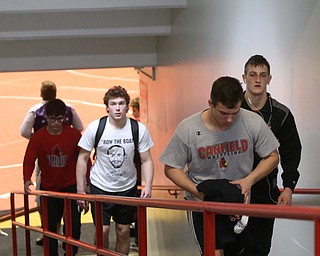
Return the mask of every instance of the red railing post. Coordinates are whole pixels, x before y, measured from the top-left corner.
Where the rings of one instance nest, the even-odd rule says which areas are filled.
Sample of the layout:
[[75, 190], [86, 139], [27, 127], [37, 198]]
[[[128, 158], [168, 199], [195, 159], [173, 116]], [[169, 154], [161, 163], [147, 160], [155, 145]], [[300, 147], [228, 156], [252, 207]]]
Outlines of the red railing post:
[[315, 218], [314, 222], [315, 238], [314, 236], [315, 250], [315, 254], [316, 256], [320, 256], [320, 218]]
[[103, 229], [102, 212], [102, 202], [95, 201], [94, 203], [95, 209], [95, 224], [96, 232], [95, 237], [96, 235], [96, 245], [97, 249], [99, 249], [103, 248], [104, 245], [103, 244], [104, 239], [103, 238]]
[[[25, 220], [25, 224], [26, 226], [30, 226], [29, 213], [29, 207], [28, 194], [24, 194], [24, 202]], [[30, 230], [26, 229], [25, 230], [25, 236], [26, 254], [27, 256], [31, 256], [31, 249], [30, 234]]]
[[139, 256], [147, 256], [147, 208], [144, 206], [138, 206], [138, 227], [135, 228], [138, 228], [138, 240]]
[[[48, 220], [48, 197], [46, 196], [42, 196], [40, 197], [41, 203], [41, 211], [42, 225], [43, 231], [48, 231], [48, 225], [49, 227]], [[44, 242], [44, 256], [48, 256], [50, 255], [49, 246], [49, 237], [45, 235], [43, 236]]]
[[207, 256], [215, 256], [215, 213], [204, 210], [204, 214], [203, 212], [204, 218], [204, 224], [203, 222], [204, 228], [204, 255]]
[[10, 193], [10, 198], [11, 212], [12, 230], [12, 236], [13, 252], [13, 256], [17, 256], [18, 255], [17, 242], [17, 236], [16, 225], [13, 223], [16, 221], [15, 210], [15, 195], [14, 193]]
[[[65, 235], [66, 239], [72, 237], [72, 224], [71, 205], [71, 200], [68, 198], [64, 198], [64, 217]], [[71, 244], [67, 243], [66, 244], [66, 256], [73, 255], [73, 247]]]

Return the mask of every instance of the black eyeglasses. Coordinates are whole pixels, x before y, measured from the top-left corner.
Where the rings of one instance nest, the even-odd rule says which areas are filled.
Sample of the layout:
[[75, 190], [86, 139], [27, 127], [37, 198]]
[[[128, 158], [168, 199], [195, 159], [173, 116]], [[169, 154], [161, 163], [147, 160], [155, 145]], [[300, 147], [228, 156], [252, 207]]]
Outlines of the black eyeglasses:
[[62, 123], [64, 119], [65, 118], [61, 116], [55, 117], [51, 117], [53, 116], [49, 117], [48, 116], [48, 121], [52, 123], [59, 122], [57, 123]]

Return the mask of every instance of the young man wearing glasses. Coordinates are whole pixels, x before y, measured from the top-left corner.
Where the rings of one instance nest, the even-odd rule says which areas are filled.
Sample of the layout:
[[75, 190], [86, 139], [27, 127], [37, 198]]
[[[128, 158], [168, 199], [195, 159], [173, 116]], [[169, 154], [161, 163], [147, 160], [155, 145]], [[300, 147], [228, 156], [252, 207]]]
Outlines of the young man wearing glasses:
[[[33, 185], [31, 179], [37, 158], [38, 164], [42, 172], [40, 189], [48, 191], [76, 193], [76, 163], [79, 150], [77, 144], [81, 137], [80, 131], [70, 126], [63, 123], [66, 111], [66, 104], [61, 100], [55, 99], [45, 103], [45, 108], [48, 124], [35, 133], [30, 139], [25, 154], [23, 164], [23, 177], [25, 194], [30, 192], [30, 185]], [[54, 198], [48, 197], [48, 219], [49, 231], [56, 232], [57, 228], [57, 224], [61, 219], [63, 215], [64, 205], [64, 200], [59, 198]], [[81, 226], [80, 219], [80, 214], [75, 200], [71, 200], [72, 222], [72, 236], [76, 239], [80, 239], [80, 230]], [[49, 238], [49, 242], [50, 256], [54, 256], [58, 255], [58, 244], [57, 239]], [[77, 247], [73, 247], [73, 253], [76, 254], [78, 249]]]
[[[39, 103], [32, 106], [27, 113], [20, 128], [21, 136], [27, 139], [31, 138], [33, 134], [47, 124], [47, 117], [45, 111], [45, 103], [56, 98], [57, 92], [57, 88], [54, 82], [47, 80], [41, 83], [40, 94], [42, 101]], [[81, 132], [83, 129], [83, 124], [77, 112], [72, 106], [67, 104], [66, 114], [63, 123], [70, 125], [77, 129]], [[41, 171], [36, 163], [36, 169], [35, 173], [36, 177], [36, 189], [40, 189], [41, 179]], [[40, 206], [40, 197], [36, 195], [35, 201], [36, 201], [41, 221], [42, 221], [41, 211]], [[43, 235], [36, 239], [36, 244], [42, 246], [43, 244]], [[61, 220], [57, 224], [57, 231], [60, 233]]]

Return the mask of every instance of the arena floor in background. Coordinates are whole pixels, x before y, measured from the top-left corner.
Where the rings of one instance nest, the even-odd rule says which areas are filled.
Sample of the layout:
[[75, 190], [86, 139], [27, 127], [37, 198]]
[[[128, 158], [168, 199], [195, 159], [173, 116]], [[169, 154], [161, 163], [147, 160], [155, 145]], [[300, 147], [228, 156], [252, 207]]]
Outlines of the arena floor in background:
[[[41, 82], [45, 80], [51, 80], [56, 83], [57, 89], [57, 97], [72, 105], [81, 117], [85, 127], [93, 120], [98, 118], [106, 114], [103, 98], [106, 91], [111, 87], [115, 85], [120, 85], [126, 88], [132, 98], [139, 96], [139, 80], [137, 71], [132, 68], [118, 68], [112, 69], [107, 69], [68, 70], [54, 71], [24, 72], [15, 73], [0, 73], [0, 106], [1, 110], [0, 117], [0, 124], [1, 128], [0, 139], [0, 214], [8, 213], [10, 206], [10, 191], [23, 191], [22, 170], [22, 163], [24, 154], [28, 141], [20, 136], [20, 126], [27, 112], [31, 106], [40, 102], [40, 90]], [[11, 223], [8, 221], [0, 224], [0, 228], [8, 234], [8, 237], [0, 235], [0, 255], [12, 255], [11, 228]], [[82, 238], [88, 240], [92, 238], [94, 226], [91, 222], [91, 215], [87, 213], [88, 219], [84, 221]], [[31, 231], [32, 255], [43, 255], [43, 247], [35, 245], [35, 240], [39, 235]], [[24, 234], [24, 230], [18, 228], [18, 233], [19, 255], [26, 255], [20, 251], [25, 249]], [[37, 213], [33, 213], [31, 220], [36, 226], [39, 222], [39, 217]], [[23, 203], [22, 197], [16, 201], [16, 208], [22, 207]], [[35, 207], [34, 200], [30, 200], [30, 206]], [[78, 255], [89, 255], [82, 253]]]

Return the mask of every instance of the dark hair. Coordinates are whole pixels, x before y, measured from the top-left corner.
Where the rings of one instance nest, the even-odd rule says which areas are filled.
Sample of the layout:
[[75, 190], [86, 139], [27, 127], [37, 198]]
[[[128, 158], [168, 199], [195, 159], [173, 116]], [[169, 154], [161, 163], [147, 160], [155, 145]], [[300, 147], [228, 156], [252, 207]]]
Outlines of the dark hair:
[[56, 85], [51, 81], [43, 81], [42, 84], [40, 91], [41, 91], [41, 97], [46, 101], [52, 100], [56, 98]]
[[124, 88], [119, 85], [120, 86], [115, 86], [111, 88], [106, 92], [103, 101], [104, 99], [104, 103], [108, 108], [108, 103], [111, 98], [119, 98], [117, 97], [124, 98], [125, 100], [127, 105], [129, 105], [130, 99], [130, 97], [125, 88]]
[[255, 66], [253, 67], [262, 66], [267, 66], [268, 71], [268, 75], [270, 75], [270, 65], [266, 58], [265, 58], [261, 55], [254, 55], [253, 57], [252, 55], [246, 63], [244, 67], [244, 74], [247, 74], [248, 68], [248, 66]]
[[66, 106], [64, 102], [62, 100], [58, 99], [53, 99], [55, 100], [51, 100], [46, 103], [45, 106], [46, 115], [49, 116], [56, 116], [54, 117], [61, 116], [59, 115], [65, 116], [66, 112]]
[[220, 102], [224, 105], [229, 108], [234, 108], [238, 103], [242, 101], [243, 97], [243, 89], [239, 80], [235, 78], [227, 76], [223, 77], [220, 77], [213, 83], [211, 91], [210, 98], [213, 103], [214, 107], [215, 106]]

